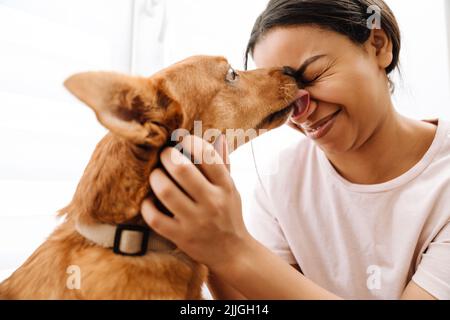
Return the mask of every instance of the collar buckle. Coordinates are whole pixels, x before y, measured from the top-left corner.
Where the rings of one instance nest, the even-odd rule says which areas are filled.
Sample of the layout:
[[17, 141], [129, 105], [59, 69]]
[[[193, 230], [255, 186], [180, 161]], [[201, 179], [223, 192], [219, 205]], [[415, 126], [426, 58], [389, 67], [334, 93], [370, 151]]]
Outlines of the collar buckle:
[[150, 229], [144, 226], [124, 224], [119, 224], [116, 229], [114, 239], [113, 252], [120, 255], [127, 256], [144, 256], [147, 252], [148, 248], [148, 244]]

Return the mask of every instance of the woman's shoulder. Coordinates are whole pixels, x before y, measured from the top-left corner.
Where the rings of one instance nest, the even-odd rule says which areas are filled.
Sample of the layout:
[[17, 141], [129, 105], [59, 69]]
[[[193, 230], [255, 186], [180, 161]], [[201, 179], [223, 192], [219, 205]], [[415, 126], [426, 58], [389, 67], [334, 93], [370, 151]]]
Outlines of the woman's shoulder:
[[448, 166], [450, 166], [450, 121], [443, 119], [435, 120], [426, 121], [435, 124], [439, 127], [437, 128], [436, 136], [430, 149], [435, 148], [435, 152], [434, 156], [433, 163]]

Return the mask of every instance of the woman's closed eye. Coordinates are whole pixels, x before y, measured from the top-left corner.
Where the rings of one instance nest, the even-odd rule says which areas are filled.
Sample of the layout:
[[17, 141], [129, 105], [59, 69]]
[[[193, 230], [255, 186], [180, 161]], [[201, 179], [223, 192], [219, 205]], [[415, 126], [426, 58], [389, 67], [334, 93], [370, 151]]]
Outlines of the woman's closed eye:
[[312, 85], [315, 82], [323, 75], [321, 74], [317, 74], [315, 75], [311, 75], [305, 76], [307, 75], [301, 75], [300, 80], [303, 85], [308, 86]]
[[330, 72], [330, 71], [334, 64], [333, 60], [322, 67], [318, 66], [314, 68], [310, 68], [310, 69], [298, 75], [298, 80], [305, 86], [310, 86], [317, 82], [318, 81], [326, 77]]

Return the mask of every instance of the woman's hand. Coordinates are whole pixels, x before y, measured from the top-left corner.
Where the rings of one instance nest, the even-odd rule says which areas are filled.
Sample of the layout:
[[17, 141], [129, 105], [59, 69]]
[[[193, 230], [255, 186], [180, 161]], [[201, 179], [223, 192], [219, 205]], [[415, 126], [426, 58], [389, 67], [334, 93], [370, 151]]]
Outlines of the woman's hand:
[[229, 263], [246, 241], [250, 241], [251, 237], [244, 226], [240, 196], [230, 176], [227, 165], [228, 157], [225, 138], [221, 136], [215, 144], [220, 150], [224, 150], [222, 157], [212, 145], [196, 136], [188, 136], [183, 139], [182, 150], [191, 155], [197, 165], [195, 165], [176, 148], [166, 148], [161, 155], [161, 161], [167, 173], [160, 169], [154, 170], [150, 176], [150, 185], [157, 198], [174, 214], [173, 218], [167, 216], [160, 212], [151, 201], [145, 200], [142, 205], [142, 215], [151, 228], [174, 243], [188, 255], [199, 262], [206, 264], [212, 271], [217, 266], [223, 268], [224, 264]]
[[175, 243], [178, 247], [195, 260], [208, 266], [211, 272], [230, 288], [233, 288], [234, 296], [238, 292], [244, 297], [255, 299], [297, 299], [336, 298], [332, 294], [312, 283], [279, 257], [275, 255], [250, 236], [243, 223], [240, 197], [229, 174], [226, 164], [228, 161], [224, 137], [215, 144], [225, 151], [222, 158], [211, 144], [195, 136], [187, 136], [182, 143], [183, 150], [192, 156], [198, 165], [194, 164], [175, 148], [168, 148], [161, 153], [161, 161], [168, 174], [160, 169], [154, 170], [150, 177], [150, 184], [156, 196], [173, 214], [173, 219], [160, 212], [150, 200], [143, 201], [142, 215], [151, 228]]

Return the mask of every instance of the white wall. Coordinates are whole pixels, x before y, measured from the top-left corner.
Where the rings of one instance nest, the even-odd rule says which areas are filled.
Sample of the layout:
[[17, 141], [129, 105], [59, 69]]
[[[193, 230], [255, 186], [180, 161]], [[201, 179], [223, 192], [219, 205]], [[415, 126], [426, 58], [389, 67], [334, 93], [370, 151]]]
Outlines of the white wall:
[[397, 78], [398, 89], [395, 95], [396, 107], [403, 114], [419, 119], [438, 117], [450, 119], [450, 108], [449, 53], [446, 12], [446, 0], [421, 1], [417, 0], [402, 1], [398, 0], [387, 0], [396, 15], [402, 31], [403, 48], [401, 54], [401, 68], [403, 80]]

